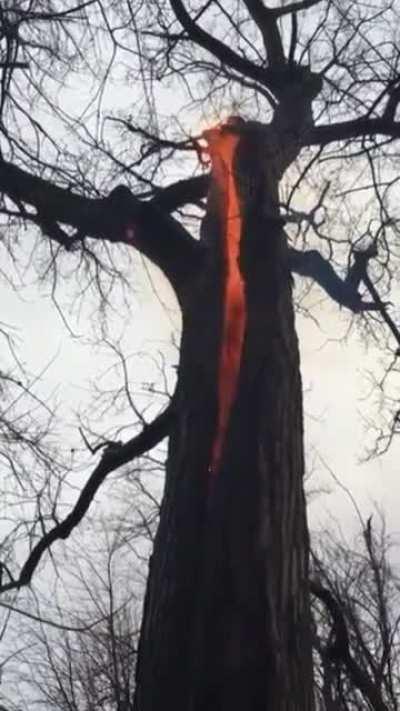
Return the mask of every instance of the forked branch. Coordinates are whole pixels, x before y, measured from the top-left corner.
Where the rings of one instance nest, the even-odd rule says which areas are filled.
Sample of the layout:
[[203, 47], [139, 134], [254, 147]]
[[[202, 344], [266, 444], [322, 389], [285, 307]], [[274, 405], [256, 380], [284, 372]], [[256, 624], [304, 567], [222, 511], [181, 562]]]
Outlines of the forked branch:
[[371, 302], [364, 302], [358, 290], [361, 281], [365, 279], [367, 261], [373, 254], [359, 253], [365, 255], [365, 260], [361, 269], [360, 261], [355, 258], [346, 278], [341, 280], [329, 261], [316, 250], [299, 251], [293, 248], [289, 248], [289, 265], [291, 270], [297, 274], [311, 278], [318, 283], [329, 296], [340, 305], [345, 307], [356, 313], [364, 311], [380, 311], [380, 305], [375, 299]]
[[[0, 161], [0, 192], [9, 197], [17, 207], [17, 214], [23, 219], [39, 225], [48, 236], [62, 245], [66, 250], [72, 249], [84, 238], [104, 239], [113, 242], [124, 242], [133, 246], [159, 267], [168, 278], [179, 298], [181, 288], [199, 264], [199, 256], [202, 251], [198, 244], [178, 221], [154, 204], [140, 200], [125, 186], [118, 187], [107, 197], [99, 199], [91, 199], [71, 192], [5, 161]], [[60, 225], [68, 225], [76, 230], [75, 234], [69, 235]]]
[[268, 69], [254, 63], [242, 55], [238, 54], [227, 45], [204, 30], [189, 14], [184, 4], [181, 0], [170, 0], [171, 6], [178, 21], [185, 31], [192, 42], [209, 52], [223, 65], [227, 66], [239, 73], [254, 80], [264, 86], [269, 86], [269, 81], [271, 75]]
[[28, 585], [45, 552], [49, 550], [56, 541], [67, 539], [85, 516], [97, 492], [103, 483], [107, 475], [123, 465], [144, 454], [157, 445], [169, 434], [174, 416], [174, 399], [172, 399], [170, 405], [152, 422], [144, 427], [140, 433], [124, 444], [112, 444], [107, 447], [98, 465], [94, 470], [83, 488], [73, 509], [69, 515], [52, 529], [45, 533], [39, 541], [32, 549], [22, 567], [19, 577], [0, 586], [0, 593]]
[[332, 632], [333, 644], [325, 651], [332, 663], [341, 664], [348, 675], [350, 681], [361, 693], [368, 702], [374, 711], [388, 711], [388, 707], [384, 702], [378, 686], [373, 682], [369, 676], [354, 658], [350, 651], [350, 641], [343, 607], [330, 590], [322, 585], [317, 581], [310, 581], [310, 591], [315, 596], [325, 605], [329, 612], [332, 622]]
[[261, 0], [243, 0], [246, 6], [250, 15], [261, 32], [268, 61], [270, 67], [278, 68], [285, 65], [285, 59], [281, 37], [277, 21], [277, 12], [273, 9], [267, 8]]

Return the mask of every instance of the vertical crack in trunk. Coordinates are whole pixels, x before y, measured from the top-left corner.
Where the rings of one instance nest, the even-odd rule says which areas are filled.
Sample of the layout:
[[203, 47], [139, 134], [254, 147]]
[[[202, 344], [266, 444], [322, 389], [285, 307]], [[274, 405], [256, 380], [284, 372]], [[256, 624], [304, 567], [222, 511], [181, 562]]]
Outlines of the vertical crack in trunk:
[[165, 490], [151, 564], [140, 639], [136, 678], [135, 711], [162, 711], [166, 708], [188, 711], [314, 711], [308, 585], [308, 540], [303, 483], [304, 464], [303, 455], [302, 391], [285, 236], [279, 218], [278, 193], [282, 162], [274, 131], [268, 132], [265, 140], [251, 127], [241, 132], [224, 127], [206, 133], [214, 173], [201, 235], [208, 252], [203, 271], [189, 285], [184, 308], [177, 395], [177, 414], [169, 443]]
[[219, 470], [231, 412], [237, 389], [246, 323], [246, 305], [244, 280], [239, 266], [240, 244], [242, 230], [241, 207], [234, 171], [234, 158], [240, 135], [217, 129], [209, 132], [209, 148], [214, 179], [218, 185], [221, 197], [219, 208], [222, 213], [223, 236], [223, 315], [222, 336], [220, 346], [218, 374], [218, 408], [217, 423], [213, 441], [209, 468], [210, 478], [210, 489]]

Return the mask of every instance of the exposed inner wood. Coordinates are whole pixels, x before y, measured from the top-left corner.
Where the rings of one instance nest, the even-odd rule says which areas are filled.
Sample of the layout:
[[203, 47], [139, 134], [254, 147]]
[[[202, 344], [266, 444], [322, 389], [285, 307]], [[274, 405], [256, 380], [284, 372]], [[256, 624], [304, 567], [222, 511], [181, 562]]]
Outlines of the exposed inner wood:
[[244, 280], [239, 266], [240, 244], [242, 224], [239, 193], [236, 184], [233, 164], [239, 136], [226, 131], [214, 131], [210, 143], [210, 152], [214, 177], [218, 185], [222, 198], [220, 207], [222, 214], [224, 241], [223, 247], [224, 263], [223, 308], [223, 324], [219, 358], [218, 387], [218, 408], [217, 425], [211, 453], [209, 469], [212, 482], [219, 470], [231, 411], [236, 393], [241, 361], [246, 321], [246, 305]]

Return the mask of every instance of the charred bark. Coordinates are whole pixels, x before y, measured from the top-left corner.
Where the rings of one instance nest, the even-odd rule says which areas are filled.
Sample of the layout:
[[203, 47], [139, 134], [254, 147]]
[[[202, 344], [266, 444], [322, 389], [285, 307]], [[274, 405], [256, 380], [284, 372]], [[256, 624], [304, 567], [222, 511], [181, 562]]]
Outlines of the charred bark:
[[135, 710], [219, 711], [313, 711], [313, 699], [308, 580], [308, 540], [303, 483], [303, 446], [302, 395], [297, 338], [295, 331], [287, 248], [278, 210], [278, 183], [280, 170], [272, 159], [268, 170], [261, 166], [259, 136], [250, 134], [241, 139], [235, 165], [242, 198], [242, 228], [240, 266], [246, 289], [247, 319], [239, 380], [220, 469], [211, 484], [208, 470], [217, 417], [217, 382], [222, 313], [221, 298], [224, 265], [221, 248], [221, 219], [217, 209], [221, 196], [212, 184], [202, 236], [207, 246], [207, 263], [186, 294], [177, 396], [177, 415], [169, 446], [165, 492], [157, 537], [151, 562], [139, 650]]

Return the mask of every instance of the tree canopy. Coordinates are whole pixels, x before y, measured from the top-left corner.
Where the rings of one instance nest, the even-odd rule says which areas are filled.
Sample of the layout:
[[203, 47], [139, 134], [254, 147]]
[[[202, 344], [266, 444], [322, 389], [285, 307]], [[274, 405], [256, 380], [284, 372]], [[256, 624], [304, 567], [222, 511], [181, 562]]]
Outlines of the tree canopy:
[[[199, 234], [210, 183], [210, 167], [205, 150], [205, 131], [235, 115], [245, 121], [246, 130], [256, 132], [267, 162], [281, 158], [279, 218], [288, 238], [288, 260], [295, 282], [298, 309], [310, 280], [346, 312], [367, 342], [377, 346], [386, 359], [377, 386], [383, 404], [375, 433], [374, 452], [385, 452], [399, 430], [398, 388], [400, 333], [397, 325], [399, 209], [397, 196], [399, 175], [397, 142], [400, 137], [399, 0], [359, 3], [328, 0], [265, 3], [260, 0], [230, 2], [97, 0], [67, 4], [54, 0], [4, 1], [0, 10], [0, 156], [1, 276], [5, 285], [17, 290], [34, 279], [48, 295], [67, 330], [82, 311], [95, 325], [96, 338], [112, 352], [119, 368], [111, 387], [99, 388], [81, 427], [72, 462], [59, 442], [54, 399], [40, 396], [25, 356], [20, 354], [7, 313], [0, 325], [5, 354], [1, 367], [0, 448], [5, 527], [0, 545], [1, 591], [8, 596], [31, 583], [39, 565], [50, 557], [54, 542], [65, 540], [84, 519], [105, 478], [124, 465], [135, 468], [137, 457], [145, 471], [160, 470], [160, 461], [148, 452], [168, 435], [174, 415], [174, 400], [170, 398], [172, 377], [164, 376], [137, 400], [132, 396], [127, 363], [115, 333], [128, 317], [132, 290], [140, 287], [139, 253], [162, 271], [173, 288], [179, 306], [184, 309], [190, 284], [207, 258], [207, 248]], [[98, 427], [96, 419], [111, 410], [116, 424]], [[100, 459], [90, 472], [88, 451]], [[277, 140], [263, 143], [266, 128]], [[295, 155], [285, 153], [288, 145], [296, 145]], [[299, 132], [298, 115], [304, 114]]]

